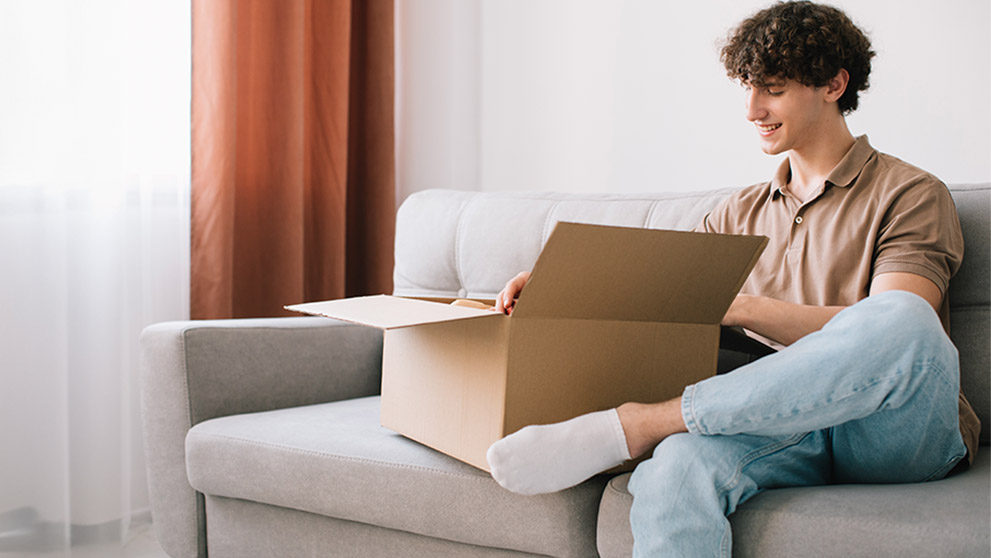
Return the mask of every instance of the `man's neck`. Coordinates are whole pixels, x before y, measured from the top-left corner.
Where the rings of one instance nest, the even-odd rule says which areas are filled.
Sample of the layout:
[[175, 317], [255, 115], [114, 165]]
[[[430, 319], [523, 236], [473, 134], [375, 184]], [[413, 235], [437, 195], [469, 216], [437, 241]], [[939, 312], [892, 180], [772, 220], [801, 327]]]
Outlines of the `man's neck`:
[[802, 202], [808, 201], [824, 183], [829, 174], [843, 158], [856, 141], [847, 127], [844, 119], [840, 117], [836, 123], [816, 135], [815, 139], [804, 145], [791, 150], [788, 154], [790, 169], [790, 179], [786, 189]]

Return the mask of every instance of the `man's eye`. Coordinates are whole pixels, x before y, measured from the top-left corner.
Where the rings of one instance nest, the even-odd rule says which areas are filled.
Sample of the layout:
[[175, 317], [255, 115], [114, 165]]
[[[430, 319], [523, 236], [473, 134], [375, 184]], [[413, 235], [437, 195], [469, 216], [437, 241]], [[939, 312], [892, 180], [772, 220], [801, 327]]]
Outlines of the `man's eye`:
[[784, 91], [783, 90], [781, 91], [767, 90], [767, 92], [770, 96], [774, 97], [782, 95]]

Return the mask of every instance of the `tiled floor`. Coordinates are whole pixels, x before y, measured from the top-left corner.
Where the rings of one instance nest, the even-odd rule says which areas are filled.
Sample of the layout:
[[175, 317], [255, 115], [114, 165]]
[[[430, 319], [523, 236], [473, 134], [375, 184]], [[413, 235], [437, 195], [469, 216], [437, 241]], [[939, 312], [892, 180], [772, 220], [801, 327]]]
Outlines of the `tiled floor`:
[[132, 527], [124, 542], [104, 543], [73, 546], [71, 549], [45, 552], [22, 550], [7, 552], [0, 549], [0, 558], [169, 558], [158, 543], [153, 529], [150, 523], [144, 523]]
[[132, 528], [127, 540], [123, 543], [104, 544], [78, 547], [74, 547], [66, 558], [169, 558], [157, 541], [154, 530], [149, 523]]

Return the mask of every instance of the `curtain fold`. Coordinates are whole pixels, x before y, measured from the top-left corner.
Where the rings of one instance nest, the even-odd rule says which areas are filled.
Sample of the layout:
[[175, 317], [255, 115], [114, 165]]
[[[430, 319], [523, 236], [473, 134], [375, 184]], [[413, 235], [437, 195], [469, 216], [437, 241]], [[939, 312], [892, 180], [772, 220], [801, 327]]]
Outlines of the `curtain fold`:
[[389, 0], [193, 0], [191, 291], [191, 316], [196, 319], [233, 318], [288, 315], [282, 308], [285, 304], [391, 291], [395, 203], [393, 107], [393, 2]]

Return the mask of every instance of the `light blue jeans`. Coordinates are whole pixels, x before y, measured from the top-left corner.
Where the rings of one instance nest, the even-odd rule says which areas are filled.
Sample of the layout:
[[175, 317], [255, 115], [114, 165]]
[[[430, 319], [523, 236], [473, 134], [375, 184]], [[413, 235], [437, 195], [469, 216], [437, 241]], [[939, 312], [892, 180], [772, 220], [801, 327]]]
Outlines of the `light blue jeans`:
[[768, 488], [843, 483], [903, 483], [940, 479], [966, 454], [958, 423], [959, 357], [931, 306], [919, 296], [895, 290], [872, 296], [837, 314], [825, 327], [783, 350], [734, 371], [685, 388], [682, 398], [682, 414], [690, 433], [668, 437], [634, 472], [628, 486], [634, 497], [631, 513], [635, 557], [729, 557], [733, 541], [728, 517], [740, 503]]

